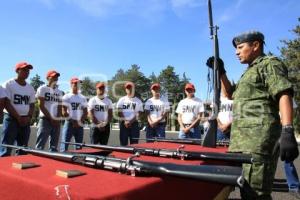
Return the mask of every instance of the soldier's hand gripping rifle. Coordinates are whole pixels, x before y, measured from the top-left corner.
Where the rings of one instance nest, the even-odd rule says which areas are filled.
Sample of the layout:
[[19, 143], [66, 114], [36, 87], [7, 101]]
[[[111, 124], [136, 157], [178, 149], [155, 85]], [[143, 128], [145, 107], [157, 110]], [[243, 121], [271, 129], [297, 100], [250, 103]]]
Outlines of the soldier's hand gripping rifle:
[[133, 154], [138, 153], [142, 155], [161, 157], [166, 157], [179, 159], [186, 160], [205, 160], [224, 161], [228, 162], [241, 164], [242, 163], [252, 163], [253, 160], [250, 154], [232, 153], [228, 153], [206, 152], [199, 152], [185, 151], [183, 150], [184, 146], [180, 146], [177, 150], [167, 149], [144, 148], [142, 147], [120, 146], [101, 145], [91, 144], [78, 143], [68, 142], [62, 142], [62, 143], [84, 147], [99, 149], [114, 151], [127, 153], [131, 153]]
[[2, 146], [8, 148], [13, 148], [24, 153], [26, 153], [38, 156], [81, 165], [94, 168], [115, 171], [125, 174], [129, 174], [133, 176], [172, 176], [177, 177], [197, 180], [236, 186], [243, 187], [244, 182], [244, 178], [242, 176], [242, 171], [241, 167], [204, 165], [181, 165], [169, 163], [158, 163], [135, 160], [131, 159], [139, 155], [135, 155], [127, 159], [123, 159], [99, 156], [94, 156], [86, 154], [62, 153], [54, 152], [50, 152], [23, 147], [11, 145], [7, 145], [3, 144]]

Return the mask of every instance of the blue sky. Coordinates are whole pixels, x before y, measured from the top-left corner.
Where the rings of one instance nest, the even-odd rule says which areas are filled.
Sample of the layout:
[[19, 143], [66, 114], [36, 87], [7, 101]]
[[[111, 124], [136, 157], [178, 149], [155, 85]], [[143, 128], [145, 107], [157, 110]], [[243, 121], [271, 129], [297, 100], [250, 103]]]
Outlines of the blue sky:
[[[111, 78], [119, 68], [127, 69], [133, 64], [138, 64], [144, 74], [148, 77], [153, 71], [156, 75], [168, 65], [174, 66], [177, 73], [181, 74], [185, 73], [197, 87], [197, 96], [206, 99], [207, 77], [206, 59], [212, 55], [212, 42], [209, 38], [207, 7], [207, 0], [3, 0], [0, 6], [0, 23], [1, 27], [0, 36], [1, 72], [0, 83], [15, 76], [14, 65], [19, 61], [29, 61], [34, 67], [30, 77], [38, 73], [44, 79], [46, 72], [50, 69], [55, 69], [61, 72], [62, 89], [66, 89], [68, 80], [73, 76], [90, 76], [94, 79], [102, 79]], [[264, 33], [266, 38], [266, 50], [279, 55], [280, 40], [295, 38], [290, 30], [294, 28], [298, 22], [300, 6], [300, 0], [212, 0], [213, 7], [214, 21], [219, 27], [220, 56], [224, 60], [228, 76], [235, 81], [239, 79], [246, 66], [239, 63], [235, 56], [231, 41], [237, 33], [255, 29]]]

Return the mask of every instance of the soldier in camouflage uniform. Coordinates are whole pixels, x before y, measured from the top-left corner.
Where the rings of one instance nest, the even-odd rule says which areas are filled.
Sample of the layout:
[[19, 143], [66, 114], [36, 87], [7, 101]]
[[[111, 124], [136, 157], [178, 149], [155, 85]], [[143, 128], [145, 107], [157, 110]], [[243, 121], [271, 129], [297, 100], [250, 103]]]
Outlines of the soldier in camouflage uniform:
[[[292, 85], [288, 79], [286, 66], [277, 58], [272, 56], [266, 56], [263, 51], [264, 37], [262, 33], [256, 31], [253, 31], [237, 35], [233, 40], [233, 44], [236, 49], [236, 54], [242, 64], [248, 64], [248, 67], [240, 79], [235, 87], [231, 85], [227, 78], [223, 62], [220, 58], [218, 63], [222, 86], [228, 94], [233, 96], [233, 122], [231, 132], [231, 143], [229, 149], [232, 152], [251, 153], [255, 161], [251, 164], [243, 164], [244, 176], [247, 181], [253, 190], [253, 193], [246, 192], [241, 189], [241, 195], [242, 199], [272, 199], [271, 194], [273, 179], [274, 179], [279, 153], [282, 160], [286, 160], [293, 161], [298, 155], [298, 149], [292, 125], [292, 98], [293, 92]], [[212, 68], [214, 60], [212, 56], [207, 62], [207, 65]], [[280, 151], [276, 148], [276, 144], [280, 144]], [[281, 125], [279, 113], [281, 114], [282, 123]]]

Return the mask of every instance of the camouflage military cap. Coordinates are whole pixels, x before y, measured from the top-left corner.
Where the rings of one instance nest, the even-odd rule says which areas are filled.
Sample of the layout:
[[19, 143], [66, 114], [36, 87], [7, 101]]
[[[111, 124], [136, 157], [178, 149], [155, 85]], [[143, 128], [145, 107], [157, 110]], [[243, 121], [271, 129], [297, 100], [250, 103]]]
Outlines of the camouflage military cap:
[[232, 41], [234, 47], [236, 48], [239, 44], [247, 42], [260, 41], [263, 43], [264, 43], [264, 36], [261, 32], [257, 31], [249, 31], [244, 33], [237, 35], [239, 36], [234, 37]]

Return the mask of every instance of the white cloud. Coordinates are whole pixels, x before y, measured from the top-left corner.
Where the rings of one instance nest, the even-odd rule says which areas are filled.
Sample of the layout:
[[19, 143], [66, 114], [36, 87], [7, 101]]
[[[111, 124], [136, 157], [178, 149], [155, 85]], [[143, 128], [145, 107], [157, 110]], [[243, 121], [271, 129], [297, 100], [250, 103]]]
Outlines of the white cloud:
[[49, 8], [53, 8], [58, 5], [62, 2], [78, 8], [87, 14], [96, 17], [102, 18], [106, 18], [111, 16], [115, 16], [128, 15], [140, 17], [145, 19], [149, 21], [156, 20], [164, 15], [166, 10], [170, 10], [180, 17], [182, 15], [182, 11], [187, 11], [188, 9], [197, 7], [206, 4], [206, 0], [34, 0], [43, 4]]
[[47, 7], [47, 8], [52, 9], [54, 8], [54, 0], [36, 0], [39, 2]]
[[235, 4], [233, 4], [229, 7], [224, 10], [224, 11], [220, 16], [217, 21], [218, 21], [218, 25], [219, 24], [230, 21], [231, 20], [237, 15], [238, 15], [241, 5], [242, 7], [243, 5], [246, 0], [238, 0], [233, 3]]

